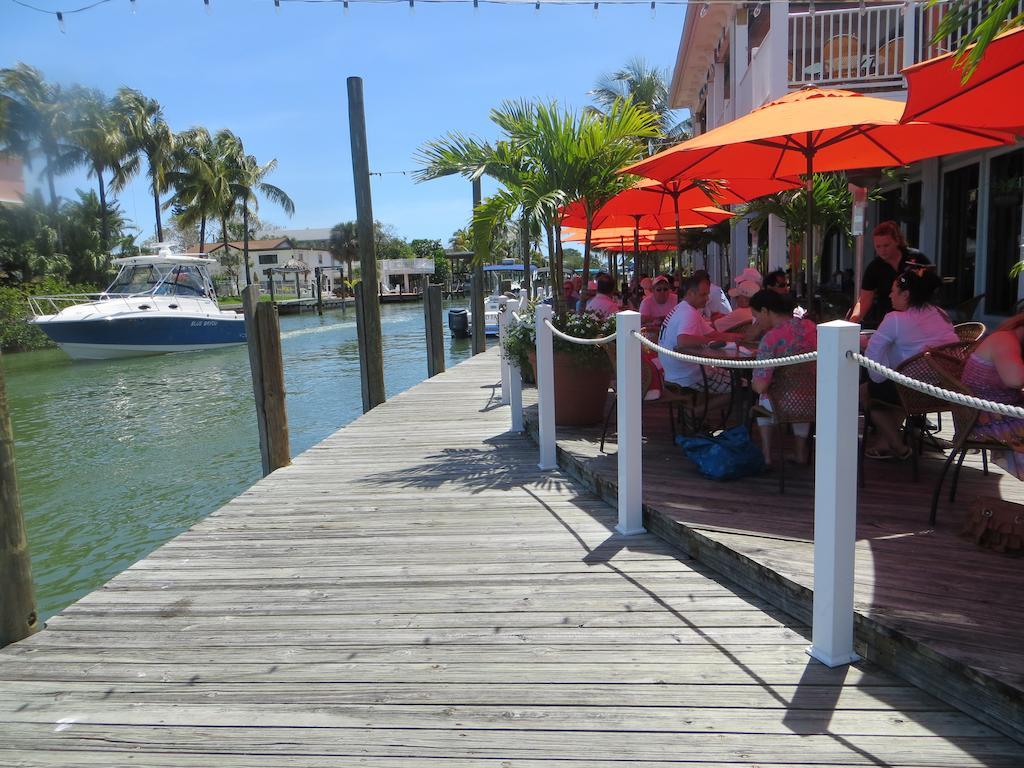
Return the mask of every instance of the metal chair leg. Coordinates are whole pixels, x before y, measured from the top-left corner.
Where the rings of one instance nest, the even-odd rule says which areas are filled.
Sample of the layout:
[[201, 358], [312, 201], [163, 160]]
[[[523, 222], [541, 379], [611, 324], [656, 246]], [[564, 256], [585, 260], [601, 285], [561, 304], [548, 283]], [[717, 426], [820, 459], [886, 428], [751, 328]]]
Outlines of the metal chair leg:
[[942, 487], [946, 475], [957, 453], [956, 449], [951, 449], [949, 455], [944, 463], [940, 476], [933, 492], [929, 521], [929, 525], [934, 527], [937, 516], [937, 508]]
[[949, 498], [950, 502], [954, 502], [958, 485], [958, 480], [963, 461], [967, 453], [967, 449], [962, 449], [953, 475], [950, 496]]
[[616, 410], [617, 406], [617, 398], [613, 398], [607, 412], [604, 422], [602, 434], [600, 442], [600, 450], [603, 454], [604, 450], [605, 442], [612, 417]]
[[988, 476], [989, 472], [988, 466], [987, 451], [986, 449], [982, 449], [981, 452], [982, 455], [983, 471], [984, 476]]

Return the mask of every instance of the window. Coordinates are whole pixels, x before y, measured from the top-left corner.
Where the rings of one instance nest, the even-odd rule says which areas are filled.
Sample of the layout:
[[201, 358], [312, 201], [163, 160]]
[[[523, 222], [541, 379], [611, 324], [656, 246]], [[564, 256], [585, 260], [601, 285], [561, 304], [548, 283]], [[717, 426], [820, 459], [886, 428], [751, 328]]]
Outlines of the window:
[[986, 313], [1007, 315], [1011, 313], [1017, 300], [1017, 281], [1009, 278], [1010, 270], [1019, 258], [1019, 240], [1021, 229], [1021, 204], [1024, 197], [1024, 150], [1017, 150], [992, 159], [990, 168], [988, 213], [987, 222]]
[[264, 265], [275, 265], [279, 262], [276, 254], [259, 254], [259, 264]]

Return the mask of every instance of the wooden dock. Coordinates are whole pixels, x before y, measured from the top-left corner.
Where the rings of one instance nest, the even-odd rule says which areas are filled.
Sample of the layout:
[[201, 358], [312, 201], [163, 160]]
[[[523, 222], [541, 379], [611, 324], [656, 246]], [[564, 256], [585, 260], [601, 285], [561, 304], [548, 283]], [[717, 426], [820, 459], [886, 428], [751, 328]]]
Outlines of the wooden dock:
[[51, 620], [44, 632], [0, 652], [0, 765], [32, 768], [59, 766], [231, 768], [333, 767], [562, 768], [761, 766], [1024, 766], [1024, 747], [869, 663], [830, 671], [805, 655], [807, 628], [653, 535], [624, 538], [613, 533], [614, 510], [563, 474], [538, 471], [536, 449], [527, 438], [506, 433], [509, 409], [496, 406], [497, 352], [492, 350], [414, 388], [355, 421]]
[[[997, 496], [1024, 504], [1024, 484], [990, 464], [990, 475], [983, 475], [980, 455], [970, 455], [964, 463], [956, 503], [949, 502], [950, 476], [946, 480], [935, 529], [928, 526], [931, 495], [945, 456], [934, 450], [922, 455], [920, 481], [913, 483], [910, 462], [867, 461], [864, 486], [858, 492], [855, 599], [857, 652], [1024, 743], [1024, 561], [981, 548], [958, 536], [969, 504], [978, 496]], [[778, 475], [772, 474], [730, 482], [704, 480], [672, 441], [666, 407], [644, 408], [643, 486], [646, 526], [707, 565], [798, 620], [810, 622], [813, 584], [813, 467], [786, 466], [786, 495], [778, 494]], [[614, 503], [617, 490], [616, 445], [613, 430], [603, 454], [599, 448], [599, 428], [558, 428], [559, 462], [563, 469]], [[535, 402], [536, 390], [527, 390], [526, 401]], [[537, 418], [528, 411], [528, 425]]]

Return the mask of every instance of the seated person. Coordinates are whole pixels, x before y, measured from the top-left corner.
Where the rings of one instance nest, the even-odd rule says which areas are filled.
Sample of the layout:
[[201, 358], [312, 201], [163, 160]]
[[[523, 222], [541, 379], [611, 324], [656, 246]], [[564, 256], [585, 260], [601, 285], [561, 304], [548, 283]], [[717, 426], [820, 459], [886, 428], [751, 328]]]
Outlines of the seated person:
[[[957, 334], [945, 313], [930, 302], [941, 281], [932, 270], [921, 272], [908, 268], [893, 281], [889, 298], [894, 309], [883, 317], [881, 324], [868, 341], [865, 356], [890, 368], [894, 369], [908, 359], [928, 349], [959, 341]], [[876, 439], [865, 451], [866, 456], [877, 459], [906, 458], [910, 455], [910, 448], [905, 446], [899, 433], [900, 423], [899, 415], [891, 409], [877, 409], [872, 411], [872, 421], [876, 429]], [[862, 397], [898, 405], [900, 401], [895, 385], [881, 374], [869, 371], [870, 380], [862, 391]]]
[[782, 295], [791, 295], [790, 284], [788, 273], [783, 269], [776, 269], [767, 275], [764, 282], [764, 287]]
[[709, 273], [705, 270], [697, 270], [693, 275], [699, 279], [706, 280], [709, 282], [709, 295], [707, 303], [704, 308], [703, 315], [712, 322], [722, 316], [732, 311], [732, 307], [723, 289], [718, 285], [711, 281]]
[[574, 312], [579, 299], [579, 295], [576, 289], [574, 281], [570, 278], [567, 278], [563, 283], [563, 295], [566, 306], [570, 312]]
[[[749, 300], [755, 324], [767, 329], [758, 347], [756, 358], [760, 360], [792, 356], [814, 351], [817, 345], [816, 325], [806, 318], [793, 316], [794, 300], [790, 296], [781, 294], [771, 289], [765, 289], [755, 293]], [[774, 368], [754, 369], [752, 384], [753, 391], [761, 395], [758, 405], [769, 411], [773, 410], [770, 401], [765, 394], [773, 381]], [[798, 423], [791, 425], [796, 439], [796, 462], [804, 465], [808, 459], [808, 439], [810, 431], [810, 423]], [[775, 427], [770, 417], [758, 417], [757, 421], [766, 465], [770, 467], [772, 454], [771, 450]]]
[[[739, 334], [716, 331], [701, 313], [707, 303], [710, 289], [710, 281], [698, 273], [683, 280], [680, 289], [682, 299], [664, 321], [659, 344], [663, 347], [685, 353], [699, 354], [702, 346], [714, 341], [738, 341], [743, 337]], [[706, 365], [703, 373], [699, 364], [685, 362], [661, 353], [659, 357], [666, 381], [683, 388], [703, 388], [706, 373], [709, 392], [729, 392], [732, 380], [726, 371]]]
[[617, 313], [621, 309], [619, 301], [614, 296], [615, 282], [609, 274], [602, 272], [597, 275], [593, 284], [595, 288], [595, 295], [587, 302], [586, 310], [602, 317], [608, 317]]
[[[1008, 319], [978, 345], [966, 362], [961, 379], [976, 397], [1016, 406], [1024, 406], [1024, 359], [1021, 354], [1024, 341], [1024, 312]], [[1024, 479], [1024, 420], [981, 410], [971, 436], [983, 439], [993, 439], [1008, 445], [1014, 450], [1004, 453], [994, 452], [994, 461], [1019, 479]]]
[[753, 315], [750, 306], [750, 298], [761, 290], [760, 286], [756, 283], [751, 281], [744, 281], [729, 290], [729, 296], [735, 306], [731, 312], [718, 318], [712, 323], [716, 329], [722, 331], [731, 331], [737, 326], [752, 323]]
[[641, 324], [643, 328], [648, 329], [660, 330], [663, 321], [672, 311], [678, 302], [677, 298], [671, 287], [671, 282], [666, 275], [659, 275], [652, 280], [652, 294], [644, 299], [640, 305]]

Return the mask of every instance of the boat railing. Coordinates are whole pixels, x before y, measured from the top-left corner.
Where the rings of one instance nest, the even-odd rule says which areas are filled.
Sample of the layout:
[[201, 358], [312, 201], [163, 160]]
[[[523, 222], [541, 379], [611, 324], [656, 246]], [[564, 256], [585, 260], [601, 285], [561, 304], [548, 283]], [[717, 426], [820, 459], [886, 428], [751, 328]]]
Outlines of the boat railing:
[[43, 296], [32, 296], [28, 298], [30, 310], [34, 316], [53, 315], [69, 307], [84, 304], [120, 299], [125, 301], [125, 306], [129, 306], [126, 300], [138, 294], [126, 294], [101, 292], [89, 294], [67, 294]]

